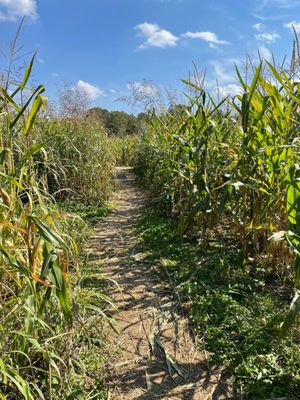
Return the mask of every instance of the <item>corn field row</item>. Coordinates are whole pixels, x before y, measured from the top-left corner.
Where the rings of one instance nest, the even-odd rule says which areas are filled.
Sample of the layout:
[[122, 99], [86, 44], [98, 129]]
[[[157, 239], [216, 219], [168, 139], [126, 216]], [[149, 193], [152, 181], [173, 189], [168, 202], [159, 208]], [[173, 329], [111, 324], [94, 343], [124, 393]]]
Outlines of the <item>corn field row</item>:
[[252, 259], [266, 257], [275, 274], [292, 269], [295, 287], [295, 294], [290, 307], [279, 327], [283, 336], [295, 321], [300, 309], [300, 160], [299, 124], [300, 120], [300, 84], [284, 68], [276, 68], [270, 63], [262, 61], [253, 71], [251, 83], [246, 83], [238, 69], [236, 70], [242, 93], [231, 100], [226, 99], [218, 102], [200, 86], [185, 79], [187, 101], [185, 105], [176, 106], [166, 111], [153, 112], [148, 130], [143, 140], [136, 162], [136, 171], [151, 190], [155, 201], [159, 202], [168, 215], [176, 219], [178, 237], [183, 238], [196, 231], [200, 236], [202, 245], [207, 246], [217, 230], [223, 226], [238, 236], [245, 269]]
[[[1, 302], [0, 323], [0, 399], [77, 399], [102, 398], [103, 384], [99, 361], [102, 344], [102, 335], [100, 328], [106, 318], [103, 312], [104, 305], [108, 300], [101, 290], [86, 286], [87, 262], [82, 256], [82, 246], [89, 233], [86, 223], [77, 215], [63, 210], [60, 204], [69, 199], [95, 207], [103, 207], [114, 185], [113, 181], [115, 160], [108, 137], [101, 127], [81, 119], [67, 118], [53, 118], [46, 112], [47, 100], [44, 85], [31, 86], [31, 77], [35, 55], [28, 65], [21, 80], [16, 81], [7, 73], [7, 79], [2, 81], [0, 89], [0, 293]], [[96, 272], [99, 280], [98, 267], [95, 271], [88, 269], [90, 280]]]

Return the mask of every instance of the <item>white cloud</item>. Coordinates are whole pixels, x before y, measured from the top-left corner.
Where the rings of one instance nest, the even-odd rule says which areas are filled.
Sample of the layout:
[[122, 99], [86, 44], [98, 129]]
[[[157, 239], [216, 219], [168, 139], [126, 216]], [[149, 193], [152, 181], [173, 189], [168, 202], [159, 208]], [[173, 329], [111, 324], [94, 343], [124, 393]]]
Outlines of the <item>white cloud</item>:
[[267, 43], [272, 43], [276, 42], [276, 40], [280, 38], [280, 35], [278, 33], [274, 32], [272, 33], [260, 33], [255, 35], [256, 40], [263, 41]]
[[187, 32], [181, 35], [181, 36], [185, 38], [196, 39], [202, 40], [207, 42], [210, 44], [216, 45], [225, 44], [229, 44], [229, 42], [224, 40], [220, 40], [214, 32], [205, 31], [203, 32]]
[[54, 72], [52, 74], [51, 72], [51, 76], [54, 78], [58, 78], [59, 76], [59, 74]]
[[115, 89], [111, 89], [109, 90], [111, 94], [117, 94], [117, 91]]
[[251, 26], [253, 27], [253, 28], [259, 32], [262, 32], [264, 30], [265, 26], [265, 25], [261, 23], [257, 23]]
[[212, 61], [211, 64], [213, 68], [214, 76], [215, 79], [223, 83], [225, 82], [232, 81], [233, 73], [233, 66], [234, 62], [226, 61], [222, 62], [216, 61]]
[[294, 28], [298, 34], [300, 31], [300, 22], [298, 22], [294, 20], [286, 24], [284, 24], [284, 27], [292, 29], [294, 26]]
[[164, 48], [168, 46], [176, 46], [179, 38], [174, 35], [170, 32], [166, 30], [159, 27], [159, 25], [145, 22], [136, 26], [135, 29], [139, 30], [142, 35], [146, 38], [146, 41], [142, 43], [139, 47], [140, 48], [155, 47]]
[[260, 46], [258, 49], [258, 50], [260, 57], [268, 61], [271, 61], [272, 59], [272, 54], [270, 50], [264, 46]]
[[260, 33], [255, 34], [255, 39], [269, 44], [270, 43], [275, 43], [280, 37], [280, 35], [276, 32], [269, 33], [267, 32], [263, 32], [265, 29], [265, 25], [261, 23], [257, 23], [251, 26], [256, 30]]
[[100, 90], [98, 87], [91, 84], [90, 83], [79, 80], [76, 85], [75, 88], [80, 91], [84, 93], [90, 100], [94, 100], [99, 97], [101, 96], [105, 96], [105, 95], [104, 91]]
[[41, 64], [44, 64], [45, 62], [46, 61], [42, 58], [38, 57], [37, 61]]
[[24, 16], [29, 18], [33, 20], [37, 18], [37, 5], [36, 0], [0, 0], [0, 21], [15, 21], [19, 19]]
[[241, 94], [243, 90], [242, 90], [241, 86], [234, 84], [229, 84], [225, 86], [217, 86], [216, 89], [217, 94], [222, 98], [225, 97], [229, 96], [232, 97], [238, 94]]

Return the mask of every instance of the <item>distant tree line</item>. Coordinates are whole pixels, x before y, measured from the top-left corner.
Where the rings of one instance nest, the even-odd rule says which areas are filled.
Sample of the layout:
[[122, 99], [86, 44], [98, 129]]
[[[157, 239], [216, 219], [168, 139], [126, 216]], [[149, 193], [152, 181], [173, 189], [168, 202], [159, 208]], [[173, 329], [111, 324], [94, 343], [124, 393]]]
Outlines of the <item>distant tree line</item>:
[[140, 134], [147, 118], [147, 114], [141, 113], [136, 116], [122, 111], [110, 111], [103, 109], [99, 107], [89, 109], [86, 116], [90, 119], [99, 122], [110, 136], [116, 136], [135, 135]]

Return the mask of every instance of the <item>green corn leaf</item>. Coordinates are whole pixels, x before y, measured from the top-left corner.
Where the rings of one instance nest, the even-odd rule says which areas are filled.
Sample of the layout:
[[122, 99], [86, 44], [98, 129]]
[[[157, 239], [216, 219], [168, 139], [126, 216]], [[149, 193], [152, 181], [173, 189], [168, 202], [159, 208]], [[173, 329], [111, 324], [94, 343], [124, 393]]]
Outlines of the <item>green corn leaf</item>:
[[36, 51], [27, 67], [24, 75], [23, 80], [18, 86], [16, 90], [12, 93], [12, 97], [16, 97], [14, 96], [22, 89], [24, 89], [30, 77], [32, 70], [32, 69], [36, 55]]
[[53, 262], [57, 259], [58, 255], [54, 252], [49, 252], [44, 260], [40, 276], [41, 279], [44, 280], [49, 276], [49, 273], [52, 267]]
[[25, 190], [25, 189], [22, 184], [14, 179], [15, 178], [8, 175], [1, 172], [0, 171], [0, 176], [4, 178], [4, 181], [6, 181], [15, 186], [21, 190]]
[[35, 154], [39, 152], [43, 147], [43, 145], [41, 144], [35, 144], [23, 155], [22, 160], [25, 161], [29, 159]]
[[235, 68], [238, 78], [238, 79], [242, 86], [245, 92], [246, 90], [247, 92], [247, 86], [242, 77], [236, 64], [235, 63]]
[[286, 206], [287, 214], [289, 222], [293, 225], [295, 229], [295, 233], [299, 235], [300, 231], [300, 179], [299, 181], [300, 175], [300, 167], [296, 165], [292, 165], [289, 170], [287, 178], [287, 195]]
[[9, 253], [5, 247], [1, 244], [0, 245], [0, 251], [8, 260], [10, 264], [10, 265], [14, 267], [25, 275], [25, 276], [29, 276], [29, 272], [27, 268], [21, 263], [11, 254]]
[[65, 317], [69, 324], [73, 323], [72, 322], [72, 310], [66, 284], [65, 278], [63, 274], [61, 266], [58, 259], [56, 259], [53, 263], [53, 265], [51, 273], [52, 280], [56, 287], [56, 294], [58, 298]]
[[[11, 97], [5, 89], [2, 90], [3, 96], [3, 100], [2, 98], [3, 103], [3, 107], [4, 106], [6, 102], [5, 100], [8, 100], [9, 104], [19, 113], [21, 110], [21, 108], [14, 100], [12, 95]], [[0, 108], [1, 110], [2, 108], [2, 107]]]
[[65, 248], [66, 244], [62, 238], [56, 233], [47, 225], [38, 218], [34, 216], [30, 215], [32, 216], [29, 216], [29, 220], [31, 220], [37, 226], [38, 230], [42, 237], [50, 243], [56, 246], [59, 244], [63, 247]]
[[284, 336], [292, 326], [295, 322], [299, 314], [300, 310], [300, 292], [297, 290], [291, 303], [290, 308], [283, 322], [280, 327], [280, 330], [281, 336]]
[[261, 61], [258, 67], [257, 67], [252, 81], [250, 86], [249, 91], [247, 95], [247, 101], [250, 102], [251, 102], [252, 97], [254, 92], [256, 88], [260, 77], [262, 67], [262, 63]]
[[10, 129], [12, 129], [17, 123], [24, 114], [27, 109], [34, 98], [42, 94], [45, 90], [44, 86], [43, 85], [39, 85], [34, 91], [25, 104], [21, 110], [16, 116], [12, 122], [10, 122]]
[[33, 126], [38, 114], [38, 113], [42, 106], [46, 106], [47, 102], [46, 97], [39, 95], [35, 98], [31, 109], [28, 116], [25, 127], [24, 132], [25, 135], [28, 135]]
[[41, 304], [39, 305], [38, 314], [40, 316], [42, 315], [48, 303], [49, 303], [52, 291], [52, 288], [50, 287], [49, 286], [46, 290], [45, 295], [44, 293], [43, 298]]
[[27, 316], [25, 322], [25, 331], [27, 335], [31, 335], [33, 330], [34, 323], [35, 307], [35, 299], [34, 295], [30, 295], [27, 299], [26, 302]]
[[192, 87], [197, 90], [201, 92], [204, 90], [202, 89], [197, 85], [194, 83], [184, 79], [182, 79], [181, 82], [182, 82], [186, 85]]
[[0, 361], [0, 370], [3, 376], [3, 384], [6, 385], [7, 385], [6, 367], [5, 364], [1, 358]]
[[14, 384], [19, 391], [22, 396], [23, 396], [24, 400], [35, 400], [31, 392], [28, 382], [26, 382], [20, 374], [11, 368], [9, 368], [7, 373], [6, 374], [7, 378]]
[[6, 148], [2, 148], [0, 152], [0, 164], [3, 164], [7, 158], [8, 154], [10, 153], [10, 149]]

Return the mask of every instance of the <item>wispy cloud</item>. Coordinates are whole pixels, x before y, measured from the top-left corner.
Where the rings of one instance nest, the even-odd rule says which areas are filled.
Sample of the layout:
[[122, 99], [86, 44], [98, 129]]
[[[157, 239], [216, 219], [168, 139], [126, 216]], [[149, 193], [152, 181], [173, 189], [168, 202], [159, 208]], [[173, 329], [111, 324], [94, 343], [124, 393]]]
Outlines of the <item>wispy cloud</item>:
[[279, 13], [271, 15], [270, 14], [266, 15], [263, 15], [256, 13], [252, 15], [262, 21], [279, 21], [284, 19], [287, 18], [287, 15], [281, 12], [278, 14]]
[[15, 21], [19, 19], [24, 16], [25, 16], [33, 20], [37, 18], [37, 5], [36, 0], [0, 0], [0, 21]]
[[284, 24], [284, 27], [291, 29], [293, 29], [293, 26], [295, 30], [298, 34], [300, 31], [300, 22], [298, 22], [294, 20], [295, 21], [292, 21], [286, 24]]
[[155, 47], [164, 48], [170, 46], [176, 46], [179, 38], [174, 35], [170, 32], [164, 29], [162, 29], [156, 24], [145, 22], [134, 27], [147, 39], [138, 47], [142, 49], [149, 47]]
[[257, 7], [257, 11], [260, 11], [267, 7], [271, 8], [290, 9], [294, 8], [300, 5], [300, 0], [262, 0], [264, 1], [259, 0], [259, 4]]
[[260, 33], [255, 35], [256, 40], [262, 41], [269, 44], [270, 43], [275, 43], [280, 37], [280, 35], [278, 33], [274, 32], [272, 33]]
[[217, 45], [229, 44], [229, 42], [224, 40], [219, 39], [216, 33], [207, 31], [199, 32], [189, 32], [189, 31], [181, 35], [184, 38], [197, 39], [202, 40], [209, 43], [209, 44], [214, 46]]
[[258, 49], [259, 56], [264, 59], [268, 61], [271, 61], [272, 59], [272, 54], [270, 50], [266, 47], [264, 46], [260, 46]]
[[255, 34], [255, 39], [269, 44], [270, 43], [275, 43], [280, 37], [280, 35], [276, 32], [271, 32], [273, 33], [267, 32], [265, 32], [265, 25], [261, 23], [257, 23], [251, 26], [256, 30], [260, 33]]
[[232, 97], [242, 93], [242, 87], [236, 84], [229, 84], [225, 86], [217, 86], [216, 88], [216, 92], [219, 97], [223, 98], [228, 96]]
[[300, 0], [268, 0], [267, 3], [267, 5], [280, 8], [287, 9], [293, 8], [299, 6], [300, 4]]
[[79, 80], [76, 85], [75, 88], [80, 91], [84, 93], [90, 100], [94, 100], [99, 97], [101, 96], [105, 96], [105, 95], [104, 91], [93, 85], [87, 82], [80, 80]]
[[232, 60], [228, 60], [223, 62], [214, 60], [216, 61], [211, 61], [210, 64], [212, 65], [214, 80], [216, 80], [224, 85], [224, 83], [232, 81], [233, 73], [233, 69], [234, 61]]
[[265, 26], [265, 25], [261, 23], [257, 23], [251, 26], [253, 27], [253, 28], [259, 32], [262, 32], [264, 30]]

